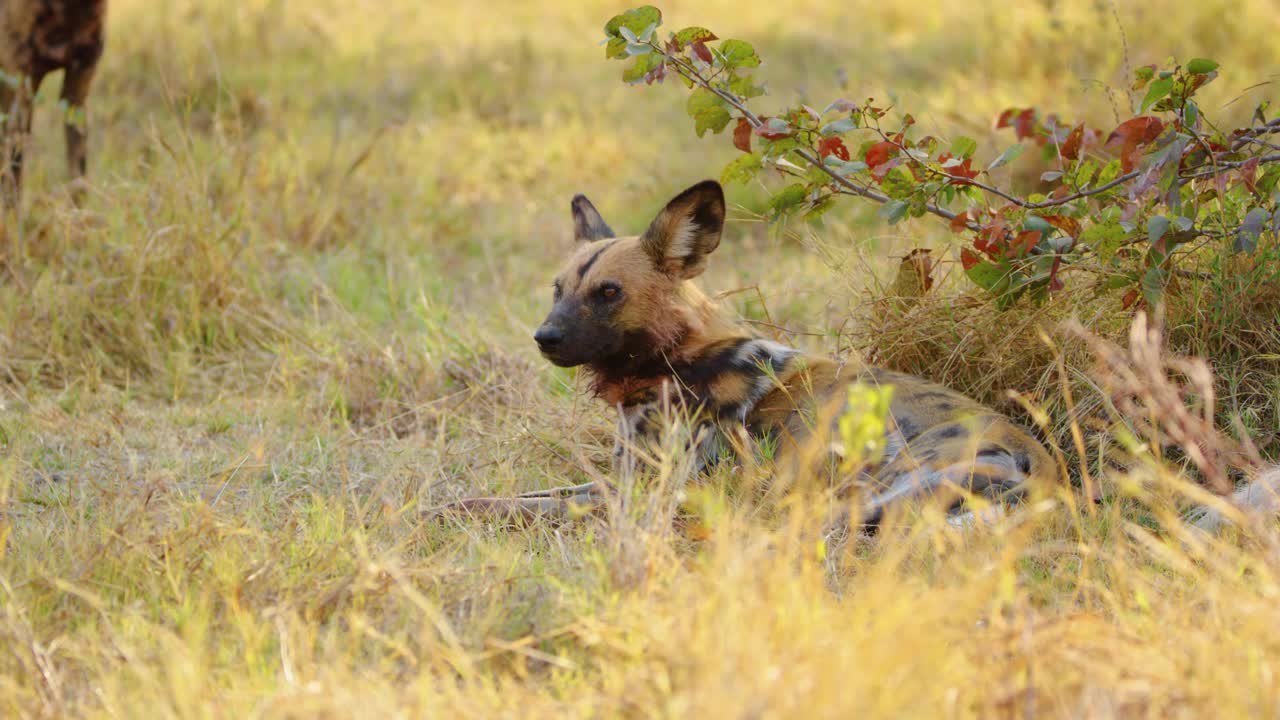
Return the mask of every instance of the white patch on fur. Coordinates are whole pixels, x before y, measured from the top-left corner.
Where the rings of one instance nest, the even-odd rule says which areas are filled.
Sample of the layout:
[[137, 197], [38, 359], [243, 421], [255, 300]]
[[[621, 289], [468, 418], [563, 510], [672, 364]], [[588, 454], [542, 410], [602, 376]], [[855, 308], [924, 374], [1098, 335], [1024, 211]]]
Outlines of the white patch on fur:
[[[759, 339], [744, 343], [738, 352], [735, 362], [742, 363], [757, 359], [763, 354], [767, 360], [770, 368], [786, 364], [791, 358], [799, 354], [798, 350], [770, 340]], [[761, 399], [776, 387], [776, 379], [771, 371], [762, 374], [753, 381], [748, 395], [739, 410], [738, 420], [745, 423], [746, 418]]]
[[698, 225], [690, 219], [686, 218], [680, 221], [671, 234], [668, 244], [667, 256], [671, 258], [682, 259], [693, 255], [696, 250], [696, 240], [700, 229]]

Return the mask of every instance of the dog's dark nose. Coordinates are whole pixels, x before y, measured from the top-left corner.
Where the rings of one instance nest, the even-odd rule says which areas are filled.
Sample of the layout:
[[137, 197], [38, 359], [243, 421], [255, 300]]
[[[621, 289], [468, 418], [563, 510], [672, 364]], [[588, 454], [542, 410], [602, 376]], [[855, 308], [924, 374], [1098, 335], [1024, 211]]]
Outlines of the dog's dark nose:
[[551, 325], [542, 325], [534, 332], [534, 338], [540, 349], [545, 351], [555, 349], [561, 342], [563, 338], [563, 334], [559, 328]]

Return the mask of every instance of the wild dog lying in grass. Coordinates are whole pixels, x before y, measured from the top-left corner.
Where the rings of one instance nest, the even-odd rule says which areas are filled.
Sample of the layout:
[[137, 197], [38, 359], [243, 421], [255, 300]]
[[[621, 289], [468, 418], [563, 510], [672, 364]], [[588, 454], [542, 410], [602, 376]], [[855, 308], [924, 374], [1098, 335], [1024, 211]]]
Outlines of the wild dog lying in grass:
[[65, 133], [67, 161], [71, 175], [77, 179], [85, 174], [87, 163], [87, 133], [84, 114], [84, 106], [96, 66], [103, 50], [103, 29], [107, 0], [0, 0], [0, 67], [6, 75], [0, 82], [0, 112], [4, 112], [4, 139], [6, 163], [0, 175], [0, 190], [9, 206], [16, 205], [20, 192], [24, 147], [30, 133], [34, 98], [45, 76], [59, 69], [64, 71], [61, 99], [66, 103]]
[[[1058, 483], [1060, 473], [1045, 448], [1027, 432], [997, 412], [951, 389], [910, 375], [869, 367], [856, 370], [758, 336], [730, 319], [689, 281], [703, 272], [709, 255], [719, 245], [725, 216], [724, 194], [718, 183], [706, 180], [675, 196], [640, 236], [617, 237], [585, 196], [574, 197], [572, 209], [577, 247], [554, 281], [554, 307], [534, 336], [544, 357], [560, 367], [584, 366], [593, 378], [595, 394], [619, 411], [620, 430], [615, 457], [622, 458], [630, 441], [642, 447], [656, 438], [660, 406], [666, 401], [695, 420], [699, 464], [714, 461], [744, 433], [756, 441], [770, 437], [777, 442], [776, 468], [787, 464], [802, 473], [809, 464], [807, 448], [830, 448], [831, 431], [846, 402], [848, 386], [854, 382], [893, 385], [882, 460], [856, 473], [844, 486], [857, 494], [862, 526], [876, 526], [892, 505], [929, 496], [958, 511], [969, 493], [998, 501]], [[515, 499], [477, 498], [460, 503], [465, 510], [536, 515], [563, 513], [571, 502], [591, 503], [602, 488], [592, 484], [532, 493]]]

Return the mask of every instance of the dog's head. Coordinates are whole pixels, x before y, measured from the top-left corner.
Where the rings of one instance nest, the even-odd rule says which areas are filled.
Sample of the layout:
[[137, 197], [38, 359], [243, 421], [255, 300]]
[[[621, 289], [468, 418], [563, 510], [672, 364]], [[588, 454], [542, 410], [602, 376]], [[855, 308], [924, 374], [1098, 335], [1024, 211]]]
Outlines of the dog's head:
[[577, 195], [571, 202], [576, 247], [554, 280], [554, 303], [549, 315], [533, 335], [544, 357], [562, 367], [589, 365], [599, 369], [621, 369], [671, 349], [679, 342], [684, 329], [684, 283], [704, 271], [707, 257], [719, 244], [725, 216], [724, 194], [718, 182], [707, 180], [690, 187], [671, 200], [640, 236], [617, 237], [585, 195]]

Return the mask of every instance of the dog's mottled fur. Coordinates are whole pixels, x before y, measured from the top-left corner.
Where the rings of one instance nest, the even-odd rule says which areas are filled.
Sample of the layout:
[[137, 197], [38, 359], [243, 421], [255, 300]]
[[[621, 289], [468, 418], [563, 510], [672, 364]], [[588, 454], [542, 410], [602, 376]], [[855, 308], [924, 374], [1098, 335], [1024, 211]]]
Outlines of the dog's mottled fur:
[[96, 67], [103, 50], [106, 0], [0, 0], [0, 68], [6, 75], [0, 82], [0, 111], [5, 113], [4, 128], [5, 165], [0, 171], [0, 188], [7, 204], [16, 205], [21, 185], [24, 147], [30, 135], [34, 97], [45, 77], [51, 72], [64, 70], [61, 98], [67, 104], [65, 121], [66, 155], [70, 174], [75, 178], [84, 176], [87, 165], [87, 126], [84, 108]]

